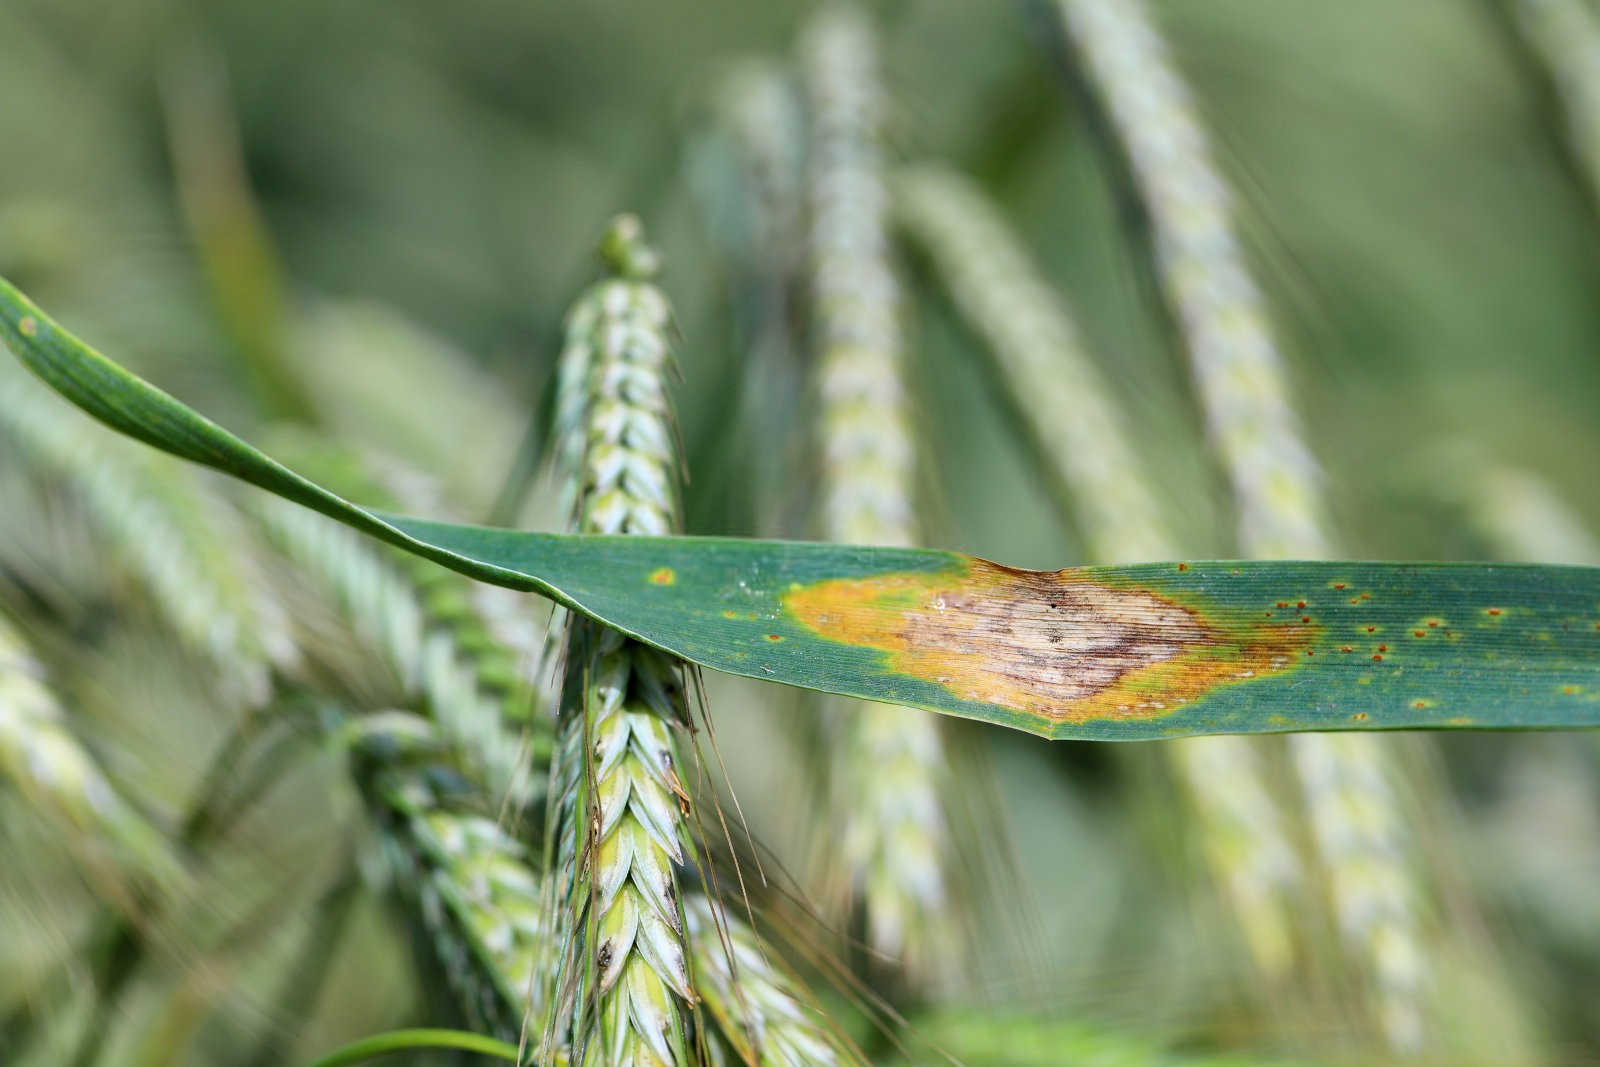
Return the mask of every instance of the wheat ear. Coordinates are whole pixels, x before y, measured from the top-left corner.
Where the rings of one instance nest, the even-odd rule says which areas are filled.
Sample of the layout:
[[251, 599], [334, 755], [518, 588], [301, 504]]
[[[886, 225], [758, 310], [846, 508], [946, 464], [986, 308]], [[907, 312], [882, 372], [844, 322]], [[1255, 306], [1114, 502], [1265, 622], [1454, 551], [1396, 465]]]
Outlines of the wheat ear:
[[[1206, 136], [1163, 41], [1140, 0], [1058, 0], [1065, 26], [1122, 145], [1149, 221], [1159, 280], [1180, 330], [1208, 428], [1231, 484], [1239, 516], [1239, 541], [1246, 554], [1260, 558], [1322, 558], [1329, 553], [1319, 469], [1305, 445], [1261, 294], [1250, 275], [1232, 223], [1228, 185], [1212, 163]], [[1300, 734], [1289, 740], [1322, 861], [1338, 889], [1332, 901], [1345, 940], [1372, 979], [1384, 1038], [1395, 1051], [1412, 1051], [1422, 1043], [1421, 990], [1424, 970], [1415, 903], [1418, 878], [1407, 859], [1407, 830], [1387, 791], [1370, 792], [1393, 776], [1389, 752], [1375, 736]]]
[[770, 959], [769, 950], [753, 929], [705, 896], [694, 894], [685, 899], [685, 914], [699, 991], [721, 1034], [743, 1062], [761, 1067], [808, 1067], [860, 1062], [858, 1054], [831, 1028], [818, 1005], [799, 981]]
[[[689, 725], [679, 662], [587, 620], [571, 620], [549, 806], [556, 857], [553, 934], [559, 955], [546, 1038], [568, 1048], [575, 1063], [690, 1065], [690, 1008], [695, 1003], [678, 890], [679, 872], [693, 857], [688, 796], [678, 776], [677, 734]], [[558, 455], [581, 458], [577, 512], [580, 531], [593, 534], [666, 535], [679, 527], [677, 440], [668, 393], [670, 306], [653, 282], [659, 259], [644, 241], [638, 219], [625, 215], [614, 222], [602, 247], [611, 276], [581, 296], [569, 318], [566, 363], [581, 370], [585, 386], [580, 416], [558, 424], [583, 442], [557, 441]]]
[[1592, 195], [1600, 205], [1600, 14], [1586, 0], [1503, 0], [1515, 25], [1531, 51], [1548, 74], [1565, 113], [1569, 141]]
[[[538, 1019], [553, 947], [541, 904], [544, 878], [529, 852], [485, 815], [483, 791], [451, 764], [449, 742], [430, 721], [401, 711], [363, 715], [347, 729], [353, 768], [383, 838], [395, 881], [412, 902], [432, 950], [470, 1021], [510, 1042], [526, 1041], [525, 1012]], [[798, 1067], [859, 1062], [859, 1058], [825, 1021], [817, 1004], [799, 981], [770, 960], [768, 950], [754, 931], [700, 894], [688, 894], [683, 904], [695, 970], [715, 1031], [705, 1036], [730, 1046], [743, 1062], [764, 1067]]]
[[525, 1017], [538, 1009], [529, 999], [543, 991], [548, 949], [540, 881], [524, 847], [490, 818], [483, 790], [450, 766], [450, 742], [431, 721], [399, 711], [365, 715], [351, 725], [349, 739], [353, 770], [386, 843], [395, 881], [413, 899], [419, 919], [456, 997], [472, 1023], [508, 1041], [521, 1041]]
[[183, 872], [164, 834], [149, 822], [117, 791], [96, 760], [70, 730], [64, 709], [48, 685], [24, 637], [0, 615], [0, 773], [30, 805], [68, 833], [80, 858], [93, 861], [108, 850], [115, 865], [167, 889], [177, 888]]
[[12, 440], [29, 462], [67, 482], [97, 527], [115, 544], [147, 590], [154, 605], [185, 643], [214, 662], [232, 693], [257, 706], [270, 696], [272, 665], [292, 663], [296, 655], [285, 614], [277, 602], [249, 580], [237, 548], [242, 541], [235, 512], [225, 500], [201, 485], [192, 473], [163, 456], [136, 454], [108, 442], [103, 431], [59, 406], [32, 383], [8, 374], [0, 377], [0, 433]]
[[[994, 367], [1065, 502], [1069, 502], [1092, 560], [1112, 562], [1181, 558], [1114, 395], [1085, 349], [1065, 304], [1040, 274], [1022, 243], [974, 182], [949, 170], [927, 165], [901, 173], [896, 183], [898, 219], [911, 242], [921, 248], [967, 322], [983, 340]], [[1269, 977], [1285, 972], [1291, 961], [1291, 892], [1301, 879], [1299, 861], [1263, 774], [1259, 747], [1242, 737], [1189, 739], [1164, 746], [1195, 807], [1205, 858], [1227, 897], [1257, 966]]]
[[[837, 7], [816, 15], [801, 41], [801, 59], [810, 112], [811, 293], [820, 413], [823, 530], [828, 539], [865, 544], [907, 545], [918, 539], [912, 497], [916, 458], [901, 364], [905, 354], [898, 319], [899, 286], [891, 265], [883, 155], [879, 141], [883, 102], [878, 81], [876, 38], [866, 18], [855, 8]], [[949, 778], [937, 721], [924, 713], [886, 704], [862, 702], [844, 712], [835, 748], [830, 822], [838, 841], [828, 843], [864, 904], [871, 944], [881, 952], [901, 959], [909, 974], [925, 980], [949, 963], [956, 943], [944, 864], [948, 830], [939, 797]]]
[[1600, 565], [1600, 539], [1555, 488], [1531, 471], [1481, 461], [1462, 477], [1457, 496], [1474, 528], [1485, 538], [1499, 558], [1576, 565]]
[[[458, 581], [440, 581], [332, 521], [273, 497], [259, 496], [248, 504], [273, 542], [329, 595], [356, 634], [378, 655], [401, 682], [408, 695], [418, 697], [468, 762], [477, 767], [492, 796], [518, 804], [528, 799], [527, 761], [520, 739], [507, 720], [506, 704], [519, 689], [503, 676], [509, 652], [485, 652], [481, 624], [465, 606], [467, 594]], [[544, 716], [519, 716], [529, 722], [530, 736], [546, 754], [551, 739]]]

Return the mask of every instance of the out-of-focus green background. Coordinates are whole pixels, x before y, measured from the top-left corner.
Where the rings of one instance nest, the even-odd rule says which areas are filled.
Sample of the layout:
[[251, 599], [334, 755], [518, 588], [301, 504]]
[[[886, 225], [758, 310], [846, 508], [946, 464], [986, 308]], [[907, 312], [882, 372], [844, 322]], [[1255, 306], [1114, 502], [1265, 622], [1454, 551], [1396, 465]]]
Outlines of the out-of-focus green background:
[[[485, 514], [550, 375], [566, 305], [595, 274], [594, 241], [616, 210], [639, 211], [662, 248], [683, 337], [678, 405], [691, 474], [687, 519], [691, 533], [754, 533], [745, 457], [763, 443], [729, 415], [745, 387], [729, 264], [713, 235], [703, 175], [712, 105], [733, 62], [758, 54], [786, 60], [809, 5], [782, 3], [259, 2], [2, 0], [0, 17], [0, 270], [78, 334], [249, 438], [271, 421], [197, 255], [174, 178], [173, 125], [199, 84], [225, 90], [199, 101], [198, 129], [238, 135], [246, 182], [280, 261], [287, 312], [277, 346], [330, 434], [435, 472], [460, 515]], [[1153, 4], [1239, 194], [1241, 227], [1289, 356], [1300, 409], [1327, 476], [1343, 551], [1372, 558], [1476, 558], [1493, 550], [1449, 498], [1490, 461], [1535, 471], [1600, 529], [1600, 218], [1573, 160], [1549, 83], [1487, 0], [1214, 0]], [[896, 159], [938, 158], [975, 176], [998, 199], [1066, 298], [1128, 410], [1191, 557], [1233, 552], [1226, 499], [1115, 168], [1063, 72], [1060, 36], [1035, 5], [904, 0], [879, 6]], [[985, 946], [971, 1000], [1228, 1040], [1214, 1007], [1227, 967], [1191, 929], [1157, 787], [1102, 750], [990, 736], [994, 804], [1021, 848], [1022, 936]], [[1456, 790], [1451, 869], [1475, 897], [1519, 1003], [1510, 1046], [1574, 1063], [1600, 1038], [1600, 793], [1590, 750], [1558, 738], [1448, 737], [1435, 746]], [[912, 359], [929, 541], [1025, 566], [1060, 567], [1081, 554], [949, 306], [907, 256]], [[375, 908], [311, 1018], [273, 1019], [248, 977], [283, 955], [270, 934], [239, 969], [149, 976], [146, 1009], [178, 974], [207, 1029], [184, 1062], [225, 1062], [230, 1040], [268, 1026], [296, 1028], [295, 1054], [418, 1017], [404, 958]], [[114, 765], [160, 810], [175, 811], [221, 727], [130, 638], [106, 647], [87, 639], [97, 681], [91, 693]], [[738, 793], [759, 834], [780, 842], [795, 834], [769, 734], [790, 700], [747, 683], [712, 683]], [[241, 856], [271, 837], [285, 866], [326, 861], [332, 767], [313, 765], [262, 820], [305, 836], [240, 837]], [[72, 938], [69, 900], [60, 912], [6, 909], [0, 951], [0, 996], [14, 998]], [[1306, 1016], [1263, 1027], [1269, 1046], [1316, 1052], [1322, 1019]], [[783, 490], [803, 500], [816, 471], [801, 453]], [[29, 864], [18, 829], [0, 867]], [[286, 906], [283, 929], [311, 921]]]
[[[548, 369], [564, 305], [592, 272], [594, 234], [623, 206], [643, 212], [665, 250], [685, 336], [681, 409], [692, 469], [711, 479], [736, 362], [726, 325], [725, 288], [682, 174], [701, 104], [730, 60], [751, 53], [788, 54], [805, 5], [459, 4], [448, 10], [401, 4], [10, 3], [4, 7], [3, 267], [92, 340], [216, 409], [246, 412], [246, 398], [225, 396], [230, 373], [175, 206], [160, 91], [192, 49], [214, 50], [225, 62], [251, 179], [298, 298], [369, 299], [444, 337], [530, 406]], [[1490, 5], [1447, 1], [1326, 3], [1237, 1], [1156, 6], [1245, 205], [1242, 221], [1292, 354], [1299, 396], [1352, 553], [1432, 558], [1463, 546], [1391, 491], [1438, 455], [1476, 446], [1544, 472], [1599, 522], [1592, 475], [1600, 456], [1600, 361], [1590, 358], [1600, 321], [1596, 215], [1561, 146], [1559, 113]], [[1225, 549], [1179, 363], [1152, 314], [1143, 269], [1129, 251], [1099, 148], [1064, 90], [1050, 27], [1026, 6], [903, 2], [882, 9], [897, 147], [909, 159], [933, 153], [979, 175], [1029, 235], [1139, 417], [1173, 492], [1189, 503], [1195, 554]], [[941, 542], [1040, 566], [1072, 559], [999, 422], [973, 410], [980, 394], [948, 351], [956, 342], [933, 313], [917, 335]], [[738, 532], [742, 516], [720, 513], [695, 493], [689, 502], [695, 530]]]

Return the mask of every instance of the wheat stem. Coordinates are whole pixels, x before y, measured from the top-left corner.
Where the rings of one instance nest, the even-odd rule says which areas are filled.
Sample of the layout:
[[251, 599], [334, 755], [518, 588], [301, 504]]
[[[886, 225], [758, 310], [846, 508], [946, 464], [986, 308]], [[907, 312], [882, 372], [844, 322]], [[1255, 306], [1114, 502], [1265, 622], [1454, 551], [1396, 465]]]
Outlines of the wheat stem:
[[[912, 496], [916, 459], [902, 365], [904, 353], [898, 317], [899, 287], [890, 260], [883, 153], [879, 140], [883, 108], [874, 30], [855, 8], [837, 7], [815, 16], [800, 45], [810, 113], [811, 297], [818, 365], [823, 531], [832, 541], [907, 546], [918, 539]], [[939, 797], [949, 778], [938, 723], [925, 714], [887, 704], [861, 703], [845, 713], [835, 748], [830, 818], [835, 840], [829, 846], [865, 907], [870, 939], [877, 951], [901, 958], [909, 974], [926, 979], [949, 963], [955, 944], [944, 861], [948, 830]]]
[[[1233, 488], [1241, 548], [1256, 558], [1321, 558], [1330, 552], [1319, 470], [1304, 441], [1263, 299], [1249, 272], [1233, 224], [1229, 187], [1214, 163], [1192, 101], [1156, 27], [1138, 0], [1057, 0], [1069, 36], [1122, 144], [1150, 224], [1158, 277], [1182, 337], [1209, 432]], [[1333, 905], [1346, 941], [1373, 981], [1384, 1038], [1397, 1051], [1414, 1051], [1423, 1041], [1419, 1001], [1422, 971], [1414, 898], [1417, 876], [1406, 860], [1405, 827], [1395, 806], [1352, 792], [1391, 779], [1389, 751], [1374, 737], [1303, 734], [1289, 740], [1324, 865], [1338, 888], [1369, 887], [1372, 893], [1334, 894]], [[1380, 884], [1413, 887], [1404, 895], [1385, 894]], [[1368, 907], [1374, 893], [1393, 906]]]
[[[973, 181], [930, 165], [901, 174], [896, 184], [898, 217], [909, 238], [925, 253], [962, 314], [978, 334], [1064, 501], [1069, 500], [1091, 558], [1098, 562], [1173, 559], [1182, 555], [1153, 493], [1116, 398], [1085, 349], [1066, 306], [1042, 276], [1019, 239]], [[1194, 738], [1164, 746], [1195, 807], [1204, 855], [1227, 897], [1257, 966], [1268, 976], [1281, 975], [1291, 962], [1291, 892], [1301, 879], [1300, 864], [1264, 777], [1260, 747], [1244, 737]]]

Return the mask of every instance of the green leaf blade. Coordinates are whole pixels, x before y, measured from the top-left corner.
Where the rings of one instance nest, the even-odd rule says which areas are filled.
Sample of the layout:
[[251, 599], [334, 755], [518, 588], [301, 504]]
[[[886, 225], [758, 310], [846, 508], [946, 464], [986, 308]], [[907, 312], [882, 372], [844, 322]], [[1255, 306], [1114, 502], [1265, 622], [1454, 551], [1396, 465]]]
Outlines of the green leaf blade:
[[[1412, 728], [1559, 728], [1600, 725], [1600, 569], [1525, 565], [1315, 562], [1192, 562], [1025, 572], [949, 552], [710, 538], [569, 538], [392, 518], [394, 525], [423, 541], [502, 570], [540, 577], [596, 618], [705, 667], [760, 679], [921, 707], [1060, 739], [1139, 740], [1197, 734]], [[795, 607], [828, 583], [877, 582], [918, 594], [920, 603], [886, 595], [880, 604], [840, 601], [854, 632], [920, 634], [920, 648], [843, 642], [819, 633]], [[1172, 652], [1169, 629], [1192, 627], [1199, 647], [1154, 662], [1148, 688], [1125, 688], [1126, 706], [1072, 694], [1092, 687], [1120, 662], [1138, 661], [1140, 642]], [[975, 699], [970, 664], [989, 660], [1001, 676], [1031, 662], [1039, 684], [1006, 691], [1007, 703]], [[915, 670], [951, 647], [968, 648], [943, 676]], [[1088, 659], [1112, 664], [1089, 680], [1070, 676]], [[1041, 645], [1070, 646], [1051, 657], [1032, 654]], [[942, 635], [916, 620], [943, 618]]]
[[1600, 725], [1600, 569], [1519, 565], [1331, 562], [1171, 563], [1026, 572], [945, 551], [709, 538], [572, 537], [447, 524], [372, 513], [307, 480], [84, 345], [0, 279], [0, 334], [22, 361], [65, 398], [115, 429], [182, 457], [218, 469], [474, 578], [547, 596], [694, 663], [729, 673], [973, 718], [1052, 738], [1139, 740], [1200, 734], [1398, 728], [1564, 728]]

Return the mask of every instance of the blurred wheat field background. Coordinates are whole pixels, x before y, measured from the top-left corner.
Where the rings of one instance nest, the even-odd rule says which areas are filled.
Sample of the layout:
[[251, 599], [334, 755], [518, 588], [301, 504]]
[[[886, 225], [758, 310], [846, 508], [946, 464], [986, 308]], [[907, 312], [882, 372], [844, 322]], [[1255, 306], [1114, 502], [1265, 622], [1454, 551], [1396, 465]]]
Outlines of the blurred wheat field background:
[[[398, 512], [555, 530], [688, 533], [925, 543], [1026, 567], [1245, 554], [1600, 563], [1600, 10], [1586, 0], [898, 2], [819, 10], [801, 4], [569, 5], [9, 0], [0, 5], [0, 270], [98, 348], [344, 494]], [[38, 1065], [299, 1064], [380, 1030], [453, 1025], [523, 1043], [531, 1062], [563, 1062], [590, 1021], [602, 1036], [574, 1062], [1101, 1064], [1600, 1063], [1600, 742], [1591, 734], [1453, 733], [1106, 744], [1060, 742], [711, 674], [685, 698], [647, 652], [594, 633], [566, 648], [548, 603], [462, 579], [100, 430], [4, 360], [0, 388], [0, 1062]], [[581, 703], [635, 799], [584, 883], [563, 883], [581, 821], [585, 741], [561, 701]], [[579, 899], [631, 925], [613, 978], [584, 976], [582, 935], [553, 925]], [[637, 213], [651, 244], [595, 251], [619, 211]], [[483, 1063], [466, 1053], [414, 1050], [385, 1063]], [[680, 746], [663, 774], [646, 758], [667, 734]], [[679, 732], [684, 699], [714, 727]], [[634, 1006], [608, 1016], [612, 980]]]

